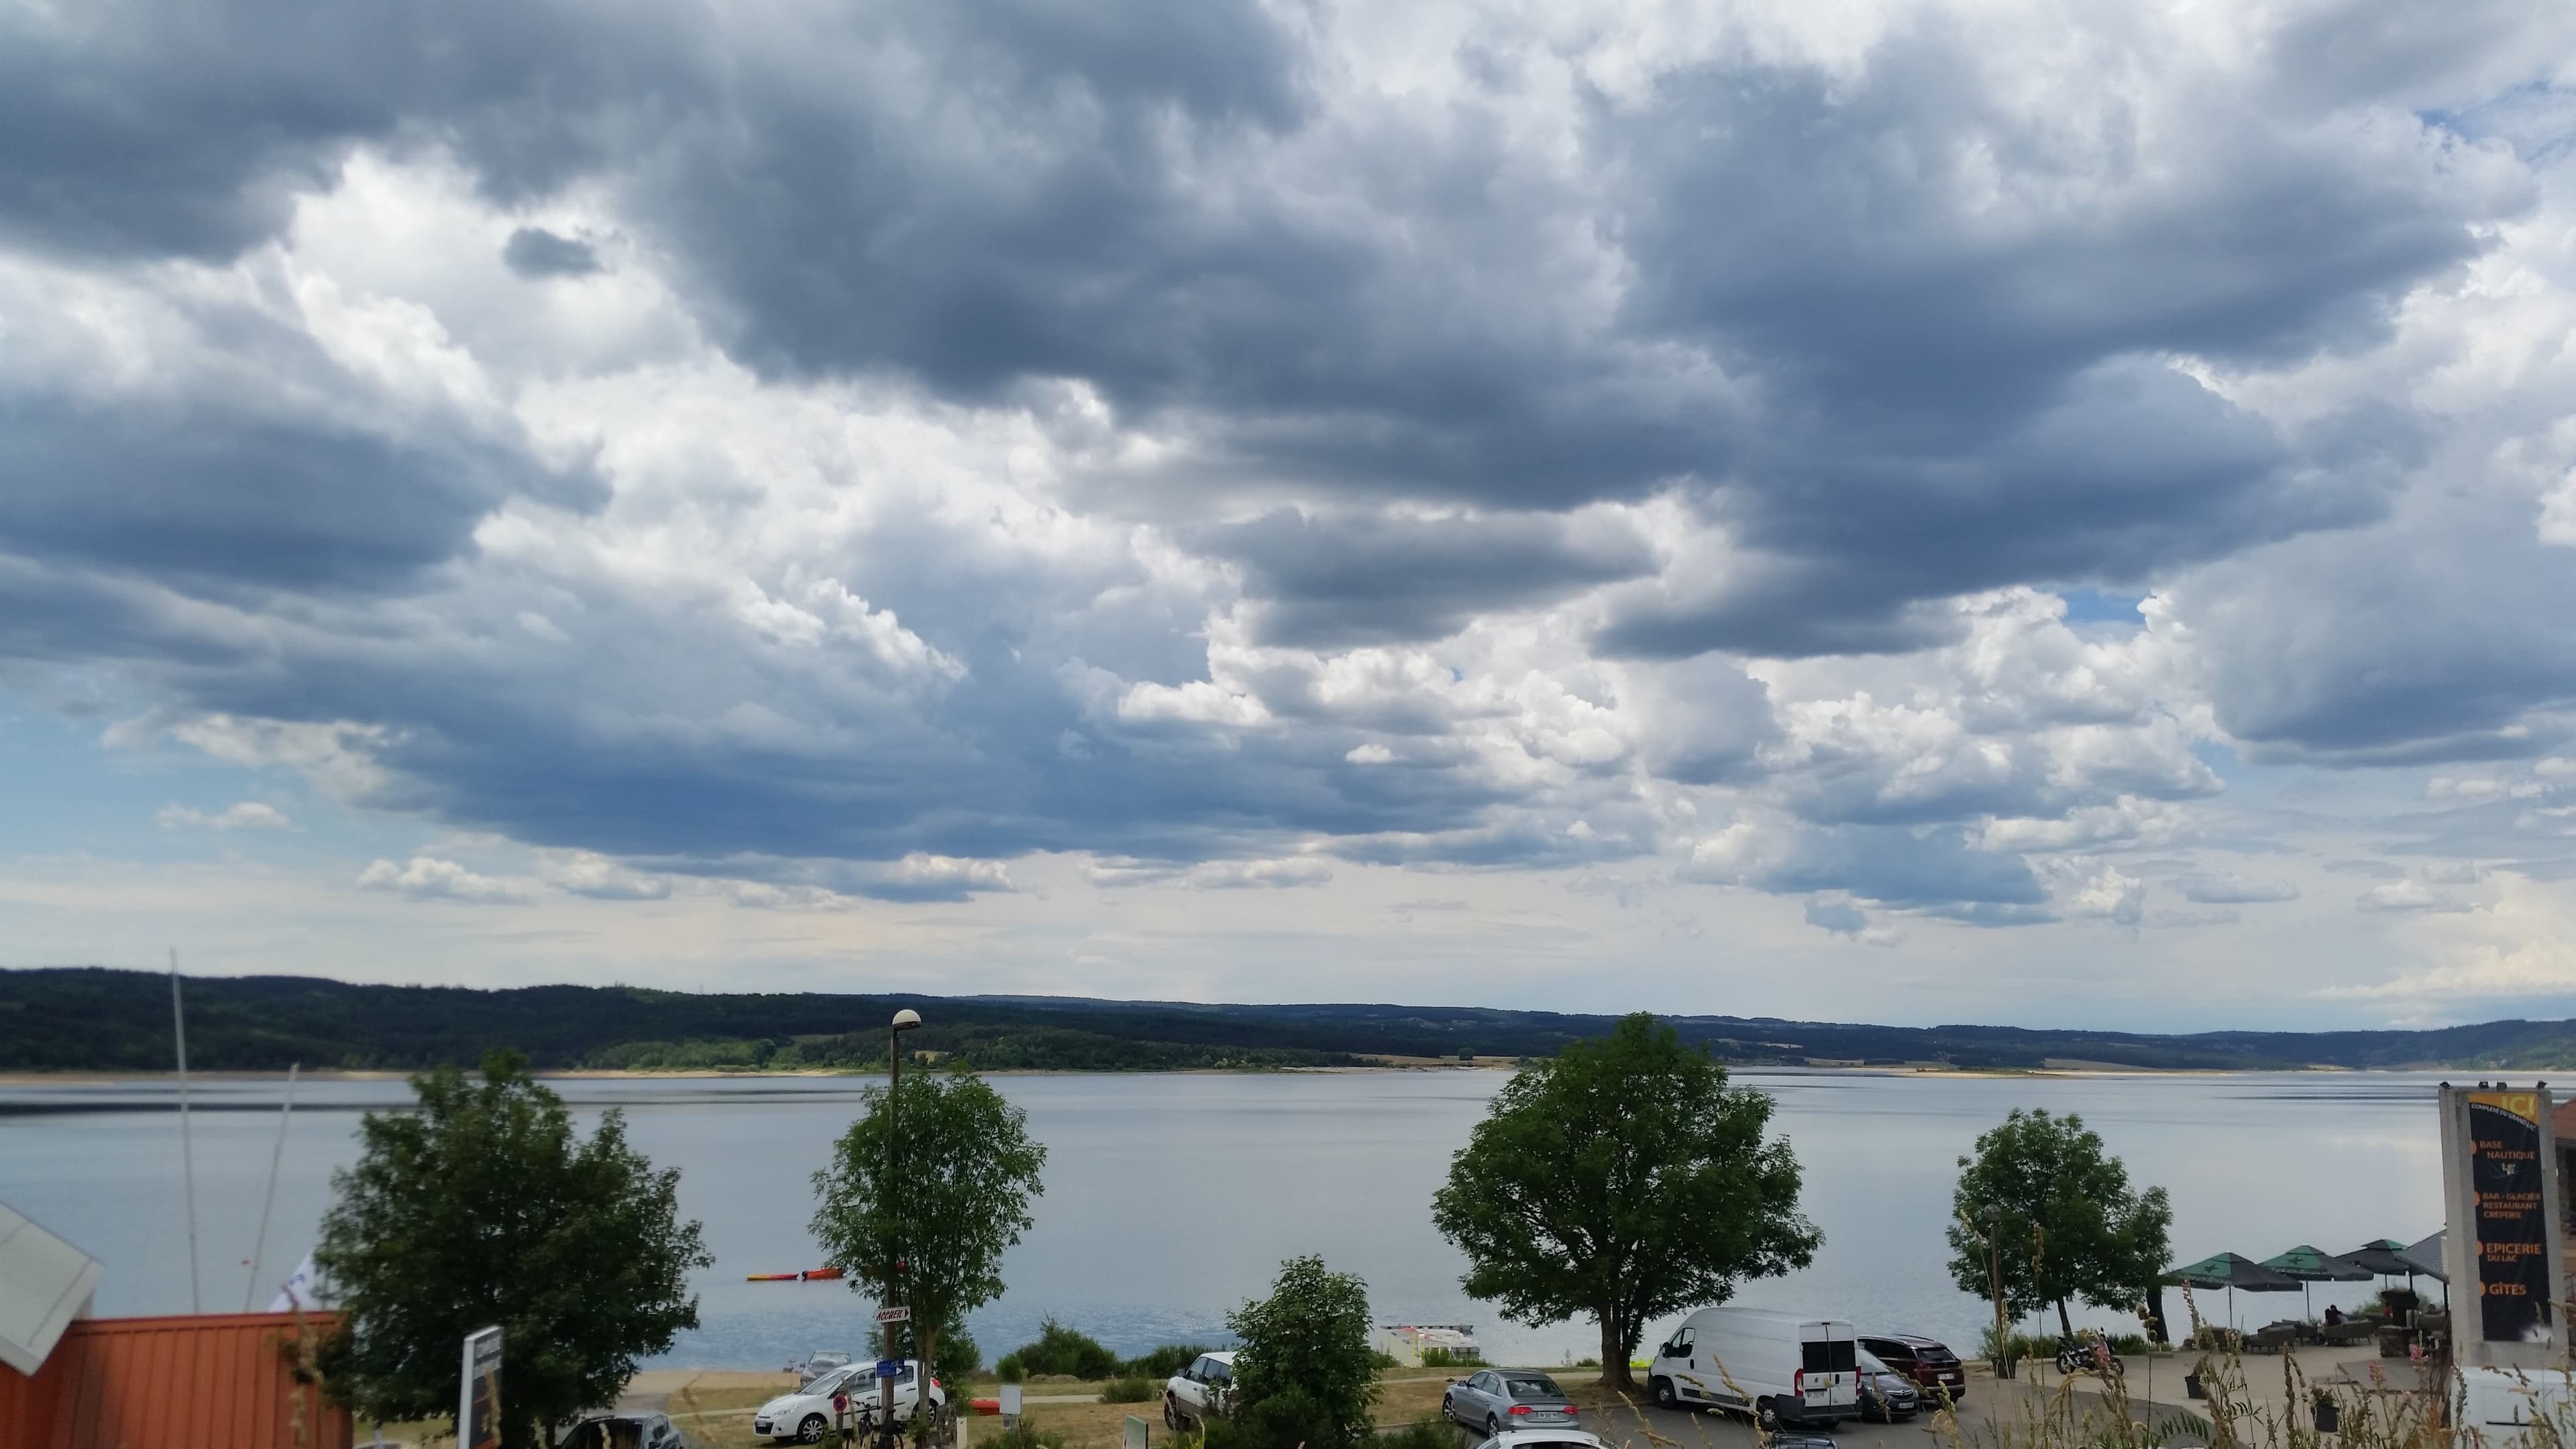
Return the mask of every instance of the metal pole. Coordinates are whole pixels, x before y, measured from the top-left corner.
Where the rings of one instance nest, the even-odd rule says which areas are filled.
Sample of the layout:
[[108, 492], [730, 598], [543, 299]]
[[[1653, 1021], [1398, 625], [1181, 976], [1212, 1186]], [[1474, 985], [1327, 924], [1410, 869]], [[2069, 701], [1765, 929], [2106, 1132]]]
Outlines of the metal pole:
[[[891, 1210], [899, 1174], [899, 1096], [901, 1069], [900, 1027], [889, 1027], [890, 1085], [888, 1099], [887, 1181], [884, 1195], [890, 1229], [898, 1222]], [[881, 1406], [879, 1433], [883, 1442], [894, 1442], [895, 1379], [887, 1378], [880, 1380]], [[894, 1233], [890, 1231], [888, 1249], [890, 1256], [886, 1281], [885, 1306], [891, 1306], [897, 1291], [897, 1278], [900, 1255], [892, 1241]], [[889, 1357], [895, 1357], [895, 1325], [888, 1323], [881, 1326], [882, 1346]]]
[[1990, 1285], [1993, 1296], [1996, 1342], [1996, 1375], [1999, 1380], [2011, 1376], [2009, 1369], [2010, 1348], [2000, 1276], [1999, 1248], [1991, 1224], [1988, 1233]]
[[277, 1138], [273, 1148], [272, 1163], [246, 1289], [243, 1312], [248, 1314], [252, 1309], [264, 1254], [265, 1237], [270, 1223], [276, 1185], [288, 1132], [300, 1063], [291, 1064]]
[[189, 1255], [192, 1314], [202, 1312], [198, 1267], [198, 1239], [193, 1197], [193, 1163], [190, 1127], [190, 1106], [181, 986], [174, 946], [169, 953], [183, 1159], [183, 1186]]

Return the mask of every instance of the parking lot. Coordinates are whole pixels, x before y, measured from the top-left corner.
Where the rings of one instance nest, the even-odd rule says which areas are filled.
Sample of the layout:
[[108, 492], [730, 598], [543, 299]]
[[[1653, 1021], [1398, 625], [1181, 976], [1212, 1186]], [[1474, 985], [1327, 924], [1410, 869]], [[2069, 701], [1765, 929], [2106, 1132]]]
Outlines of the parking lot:
[[[1584, 1404], [1585, 1428], [1611, 1445], [1634, 1449], [1654, 1449], [1659, 1443], [1684, 1449], [1756, 1449], [1761, 1437], [1747, 1417], [1684, 1409], [1658, 1409], [1638, 1394], [1632, 1403], [1608, 1396], [1597, 1398], [1595, 1390], [1577, 1395]], [[1896, 1424], [1848, 1421], [1831, 1432], [1834, 1440], [1850, 1449], [1915, 1449], [1939, 1433], [1938, 1416], [1926, 1411]], [[1988, 1421], [1995, 1396], [1975, 1393], [1957, 1409], [1958, 1426], [1969, 1436], [1976, 1437]]]

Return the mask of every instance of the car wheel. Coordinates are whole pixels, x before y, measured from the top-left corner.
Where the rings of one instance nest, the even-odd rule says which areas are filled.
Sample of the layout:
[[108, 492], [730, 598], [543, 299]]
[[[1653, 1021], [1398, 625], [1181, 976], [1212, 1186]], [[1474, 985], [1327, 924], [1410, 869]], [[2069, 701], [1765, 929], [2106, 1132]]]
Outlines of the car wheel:
[[1657, 1407], [1668, 1409], [1676, 1408], [1678, 1402], [1678, 1397], [1672, 1380], [1668, 1378], [1658, 1377], [1650, 1380], [1650, 1396]]
[[1500, 1424], [1497, 1418], [1489, 1415], [1486, 1424], [1486, 1431], [1488, 1438], [1497, 1437], [1501, 1431]]
[[1173, 1398], [1167, 1393], [1163, 1405], [1163, 1420], [1167, 1430], [1176, 1432], [1179, 1428], [1179, 1418]]
[[1758, 1401], [1755, 1410], [1755, 1418], [1758, 1426], [1766, 1432], [1777, 1432], [1782, 1426], [1782, 1416], [1772, 1400], [1765, 1398]]
[[1440, 1408], [1440, 1415], [1444, 1421], [1455, 1424], [1456, 1420], [1454, 1409], [1454, 1402], [1450, 1394], [1444, 1393]]
[[820, 1443], [824, 1437], [828, 1426], [824, 1416], [818, 1413], [808, 1415], [800, 1424], [796, 1438], [797, 1442], [808, 1444]]

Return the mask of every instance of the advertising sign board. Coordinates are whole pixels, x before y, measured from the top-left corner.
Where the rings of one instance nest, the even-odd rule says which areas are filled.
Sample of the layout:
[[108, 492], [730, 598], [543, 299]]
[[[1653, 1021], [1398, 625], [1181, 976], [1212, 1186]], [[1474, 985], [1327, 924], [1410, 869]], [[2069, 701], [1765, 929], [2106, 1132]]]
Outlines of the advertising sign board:
[[2487, 1342], [2545, 1342], [2551, 1334], [2550, 1267], [2538, 1093], [2529, 1091], [2480, 1091], [2467, 1094], [2471, 1188], [2474, 1203], [2480, 1335]]
[[2556, 1364], [2562, 1351], [2555, 1306], [2566, 1298], [2562, 1188], [2558, 1180], [2552, 1092], [2545, 1086], [2481, 1081], [2473, 1086], [2442, 1084], [2439, 1092], [2445, 1213], [2443, 1259], [2455, 1306], [2456, 1328], [2449, 1345], [2460, 1368], [2532, 1369]]
[[500, 1414], [500, 1375], [503, 1333], [497, 1325], [470, 1334], [464, 1339], [457, 1441], [460, 1449], [499, 1449], [502, 1438]]

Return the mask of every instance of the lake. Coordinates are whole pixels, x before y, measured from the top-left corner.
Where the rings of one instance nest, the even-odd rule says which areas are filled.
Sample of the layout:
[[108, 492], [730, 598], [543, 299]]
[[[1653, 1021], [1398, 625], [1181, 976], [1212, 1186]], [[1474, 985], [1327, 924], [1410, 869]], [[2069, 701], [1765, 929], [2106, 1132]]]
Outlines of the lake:
[[[1226, 1311], [1262, 1291], [1282, 1257], [1311, 1252], [1364, 1277], [1381, 1321], [1474, 1322], [1490, 1355], [1551, 1364], [1598, 1351], [1588, 1321], [1534, 1328], [1507, 1324], [1457, 1288], [1464, 1263], [1429, 1223], [1428, 1200], [1506, 1073], [1464, 1070], [1338, 1074], [1021, 1076], [993, 1078], [1050, 1151], [1035, 1228], [1007, 1262], [1008, 1294], [970, 1319], [988, 1360], [1029, 1337], [1049, 1313], [1128, 1353], [1165, 1341], [1221, 1341]], [[1744, 1286], [1737, 1302], [1827, 1311], [1883, 1330], [1929, 1332], [1971, 1352], [1988, 1310], [1949, 1281], [1943, 1235], [1958, 1156], [2013, 1106], [2078, 1112], [2128, 1164], [2133, 1181], [2170, 1190], [2180, 1259], [2231, 1249], [2261, 1259], [2303, 1241], [2336, 1252], [2378, 1236], [2412, 1240], [2441, 1226], [2433, 1075], [2345, 1074], [2003, 1078], [1745, 1071], [1736, 1078], [1776, 1098], [1775, 1125], [1805, 1165], [1804, 1207], [1826, 1238], [1810, 1270]], [[844, 1284], [749, 1284], [744, 1274], [815, 1267], [810, 1177], [854, 1114], [864, 1078], [557, 1079], [586, 1124], [607, 1107], [625, 1108], [634, 1145], [682, 1173], [682, 1208], [703, 1221], [716, 1265], [700, 1278], [701, 1322], [662, 1362], [703, 1367], [775, 1367], [818, 1347], [863, 1348], [868, 1307]], [[0, 1197], [107, 1264], [96, 1307], [103, 1316], [183, 1312], [191, 1307], [175, 1088], [165, 1080], [0, 1087]], [[284, 1082], [198, 1081], [194, 1130], [202, 1304], [208, 1312], [241, 1309]], [[334, 1170], [352, 1161], [359, 1113], [409, 1101], [402, 1082], [326, 1080], [302, 1084], [283, 1161], [257, 1305], [310, 1247]], [[2260, 1323], [2298, 1306], [2288, 1296], [2239, 1298], [2239, 1314]], [[2314, 1307], [2365, 1298], [2375, 1285], [2319, 1285]]]

